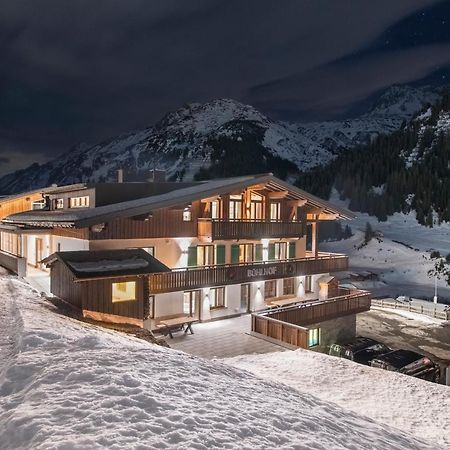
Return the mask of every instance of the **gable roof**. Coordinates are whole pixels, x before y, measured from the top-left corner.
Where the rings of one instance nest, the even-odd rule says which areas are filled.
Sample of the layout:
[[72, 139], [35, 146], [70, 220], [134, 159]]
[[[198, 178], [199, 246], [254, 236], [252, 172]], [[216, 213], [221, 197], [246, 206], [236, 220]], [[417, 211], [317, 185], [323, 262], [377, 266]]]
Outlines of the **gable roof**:
[[133, 249], [108, 250], [100, 251], [78, 251], [56, 252], [41, 261], [48, 267], [51, 267], [54, 263], [58, 261], [65, 265], [72, 273], [77, 281], [83, 281], [95, 279], [103, 279], [133, 276], [170, 271], [168, 267], [142, 249], [137, 248]]
[[64, 224], [78, 228], [82, 228], [109, 221], [117, 218], [138, 216], [150, 213], [155, 210], [189, 203], [201, 199], [260, 184], [266, 184], [277, 190], [287, 190], [293, 198], [306, 200], [310, 206], [321, 208], [325, 213], [334, 214], [341, 219], [349, 219], [354, 218], [354, 214], [347, 210], [334, 205], [269, 174], [262, 174], [199, 182], [192, 186], [188, 187], [181, 185], [179, 189], [161, 194], [138, 199], [94, 208], [90, 208], [68, 211], [63, 210], [57, 211], [29, 211], [9, 216], [5, 221], [15, 223], [38, 223], [47, 222], [51, 226], [63, 226]]

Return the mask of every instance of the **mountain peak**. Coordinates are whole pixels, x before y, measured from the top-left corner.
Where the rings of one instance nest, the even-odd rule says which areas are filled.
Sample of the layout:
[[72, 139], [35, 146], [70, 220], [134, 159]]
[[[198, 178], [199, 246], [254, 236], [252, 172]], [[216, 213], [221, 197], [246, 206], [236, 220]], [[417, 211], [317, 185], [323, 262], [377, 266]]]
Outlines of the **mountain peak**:
[[[437, 95], [424, 88], [414, 88], [407, 86], [393, 86], [382, 94], [369, 112], [359, 118], [340, 121], [300, 124], [274, 121], [253, 107], [229, 98], [223, 98], [201, 103], [191, 103], [167, 114], [153, 126], [124, 134], [93, 146], [84, 144], [78, 145], [66, 153], [43, 165], [34, 165], [0, 179], [0, 193], [7, 194], [41, 187], [56, 183], [60, 185], [83, 181], [110, 181], [116, 179], [117, 168], [123, 169], [127, 180], [145, 179], [151, 168], [158, 167], [166, 170], [168, 177], [175, 180], [192, 180], [202, 169], [203, 173], [216, 162], [224, 148], [240, 149], [238, 154], [260, 165], [261, 170], [272, 171], [271, 167], [261, 167], [261, 160], [265, 164], [279, 162], [281, 166], [304, 171], [333, 159], [340, 151], [369, 141], [378, 134], [391, 132], [399, 128], [404, 119], [408, 119]], [[233, 165], [231, 171], [243, 169]], [[234, 165], [239, 164], [239, 158], [235, 157]]]

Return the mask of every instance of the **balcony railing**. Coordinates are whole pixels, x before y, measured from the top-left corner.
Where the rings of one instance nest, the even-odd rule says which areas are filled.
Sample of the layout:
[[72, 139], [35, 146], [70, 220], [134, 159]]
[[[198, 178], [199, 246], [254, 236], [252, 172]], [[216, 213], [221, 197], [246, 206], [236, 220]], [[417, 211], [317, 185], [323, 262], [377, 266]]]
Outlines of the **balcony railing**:
[[318, 257], [308, 257], [297, 259], [291, 259], [279, 261], [253, 262], [248, 263], [179, 269], [175, 269], [169, 272], [150, 274], [149, 281], [151, 294], [188, 290], [232, 284], [239, 284], [262, 280], [275, 279], [340, 271], [348, 269], [348, 259], [347, 255], [320, 253]]
[[260, 334], [264, 336], [272, 338], [297, 347], [307, 348], [307, 340], [308, 330], [304, 327], [310, 325], [344, 316], [358, 313], [370, 310], [371, 302], [370, 293], [366, 291], [342, 289], [340, 289], [340, 296], [320, 301], [320, 300], [309, 302], [300, 302], [296, 305], [274, 309], [252, 314], [252, 332]]
[[306, 232], [305, 222], [280, 221], [260, 220], [253, 220], [249, 219], [241, 220], [203, 219], [199, 219], [198, 224], [198, 236], [214, 240], [229, 239], [252, 239], [279, 238], [283, 237], [287, 238], [300, 237], [304, 236]]

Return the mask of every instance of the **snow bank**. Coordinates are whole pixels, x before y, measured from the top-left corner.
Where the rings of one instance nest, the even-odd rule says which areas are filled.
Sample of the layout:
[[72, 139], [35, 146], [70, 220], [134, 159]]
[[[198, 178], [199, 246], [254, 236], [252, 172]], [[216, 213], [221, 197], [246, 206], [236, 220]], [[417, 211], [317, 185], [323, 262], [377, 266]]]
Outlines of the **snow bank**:
[[441, 448], [450, 448], [450, 388], [403, 375], [357, 364], [347, 360], [304, 350], [298, 350], [294, 352], [285, 352], [262, 355], [248, 355], [224, 360], [229, 364], [235, 367], [247, 370], [262, 378], [283, 383], [294, 388], [303, 394], [313, 395], [327, 402], [332, 402], [355, 413], [367, 416], [381, 423], [398, 428], [417, 437], [433, 441]]
[[[252, 374], [222, 364], [199, 359], [180, 352], [155, 346], [143, 341], [76, 321], [57, 314], [25, 284], [12, 277], [0, 276], [0, 310], [7, 304], [11, 305], [10, 317], [17, 316], [16, 326], [0, 336], [13, 342], [11, 357], [0, 370], [0, 449], [125, 448], [254, 449], [258, 448], [337, 449], [430, 449], [436, 446], [420, 440], [288, 386], [255, 378]], [[314, 381], [325, 387], [320, 377], [313, 376]]]

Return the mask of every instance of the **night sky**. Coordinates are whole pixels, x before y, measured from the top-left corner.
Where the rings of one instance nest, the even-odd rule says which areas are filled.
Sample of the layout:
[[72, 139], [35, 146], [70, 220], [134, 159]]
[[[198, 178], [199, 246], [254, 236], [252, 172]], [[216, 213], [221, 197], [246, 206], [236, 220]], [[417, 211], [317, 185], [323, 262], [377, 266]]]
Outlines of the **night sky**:
[[167, 112], [190, 102], [200, 102], [226, 97], [254, 105], [273, 118], [306, 121], [344, 117], [371, 96], [395, 83], [421, 84], [446, 82], [450, 66], [450, 1], [418, 0], [282, 0], [220, 0], [109, 0], [39, 0], [0, 0], [0, 174], [53, 157], [80, 142], [96, 143], [111, 136], [152, 124]]

